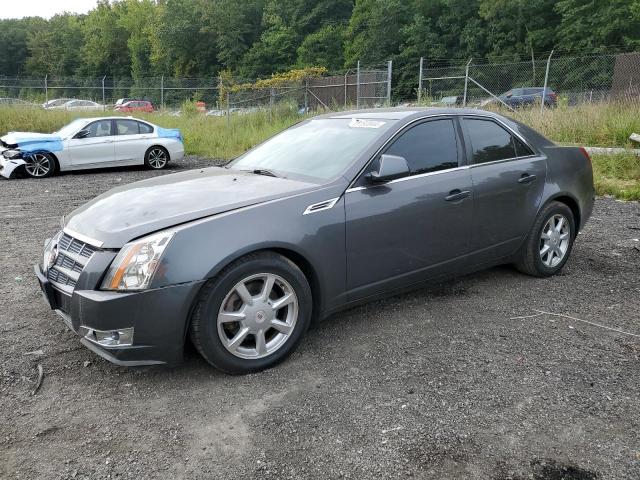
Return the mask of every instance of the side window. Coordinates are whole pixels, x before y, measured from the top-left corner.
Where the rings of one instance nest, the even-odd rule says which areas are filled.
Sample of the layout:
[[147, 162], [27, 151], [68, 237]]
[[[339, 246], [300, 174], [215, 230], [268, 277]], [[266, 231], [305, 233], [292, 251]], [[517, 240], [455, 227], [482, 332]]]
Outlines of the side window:
[[534, 155], [534, 153], [529, 147], [516, 137], [512, 137], [515, 145], [515, 149], [517, 157], [524, 157]]
[[464, 121], [470, 138], [473, 155], [473, 163], [476, 164], [508, 159], [516, 157], [516, 153], [512, 135], [493, 121], [480, 119], [465, 119]]
[[386, 154], [402, 156], [406, 159], [412, 174], [418, 174], [458, 167], [458, 150], [454, 122], [450, 119], [427, 121], [411, 128], [400, 136], [384, 153]]
[[139, 134], [138, 122], [131, 120], [116, 120], [116, 127], [118, 135], [135, 135]]
[[102, 121], [97, 121], [92, 123], [86, 127], [89, 131], [87, 138], [108, 136], [112, 136], [112, 120], [104, 120]]
[[153, 133], [153, 128], [149, 125], [144, 123], [138, 122], [139, 126], [139, 132], [142, 134], [148, 134]]

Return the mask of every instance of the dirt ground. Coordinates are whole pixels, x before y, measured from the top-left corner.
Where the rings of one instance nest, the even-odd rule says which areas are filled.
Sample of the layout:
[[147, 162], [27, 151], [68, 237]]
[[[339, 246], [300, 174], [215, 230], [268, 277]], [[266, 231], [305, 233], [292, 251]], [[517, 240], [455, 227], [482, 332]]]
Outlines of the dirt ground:
[[[270, 371], [242, 377], [225, 376], [210, 367], [191, 350], [181, 367], [122, 368], [110, 364], [86, 350], [42, 301], [31, 266], [40, 260], [43, 240], [55, 232], [62, 214], [116, 185], [157, 174], [136, 168], [64, 175], [41, 181], [0, 179], [0, 371], [0, 478], [40, 479], [93, 478], [251, 479], [256, 478], [362, 478], [603, 479], [640, 478], [640, 204], [598, 198], [591, 221], [577, 240], [573, 254], [562, 275], [548, 279], [529, 278], [506, 266], [342, 312], [310, 331], [297, 352], [287, 362]], [[627, 332], [621, 333], [579, 321], [548, 315], [515, 319], [535, 314], [534, 309], [564, 314]], [[171, 169], [199, 168], [212, 162], [191, 157]], [[32, 396], [40, 363], [45, 377], [39, 392]]]

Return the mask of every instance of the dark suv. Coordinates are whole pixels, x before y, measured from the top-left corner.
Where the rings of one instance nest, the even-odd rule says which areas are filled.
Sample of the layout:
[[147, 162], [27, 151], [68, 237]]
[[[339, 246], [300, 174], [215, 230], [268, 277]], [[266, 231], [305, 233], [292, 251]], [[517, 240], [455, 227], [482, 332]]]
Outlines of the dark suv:
[[[539, 102], [543, 95], [544, 87], [525, 87], [512, 89], [505, 93], [499, 96], [500, 100], [512, 107], [528, 106], [541, 103]], [[553, 107], [557, 106], [557, 94], [548, 87], [544, 96], [544, 102], [546, 106]]]

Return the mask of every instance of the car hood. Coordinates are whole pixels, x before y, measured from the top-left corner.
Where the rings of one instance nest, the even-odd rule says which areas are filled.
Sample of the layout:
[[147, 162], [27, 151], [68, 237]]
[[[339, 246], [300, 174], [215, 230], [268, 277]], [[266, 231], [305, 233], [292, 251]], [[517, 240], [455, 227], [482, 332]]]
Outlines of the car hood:
[[4, 136], [0, 138], [1, 141], [8, 145], [19, 145], [36, 141], [41, 142], [48, 142], [46, 141], [55, 142], [60, 141], [60, 137], [55, 134], [47, 134], [31, 132], [9, 132]]
[[76, 233], [101, 242], [104, 248], [121, 248], [125, 243], [144, 235], [186, 222], [248, 206], [317, 189], [317, 184], [238, 171], [217, 167], [211, 167], [157, 177], [118, 187], [101, 195], [74, 211], [65, 218], [65, 227], [71, 234]]

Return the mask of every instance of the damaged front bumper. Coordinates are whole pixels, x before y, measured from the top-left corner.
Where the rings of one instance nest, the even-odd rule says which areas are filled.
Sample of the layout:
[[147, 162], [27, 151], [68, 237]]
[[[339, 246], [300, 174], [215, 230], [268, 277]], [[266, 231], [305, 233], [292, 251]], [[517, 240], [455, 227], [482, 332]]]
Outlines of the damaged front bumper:
[[16, 172], [19, 169], [25, 165], [26, 163], [25, 159], [19, 158], [8, 159], [3, 156], [4, 151], [0, 153], [0, 176], [10, 179]]

